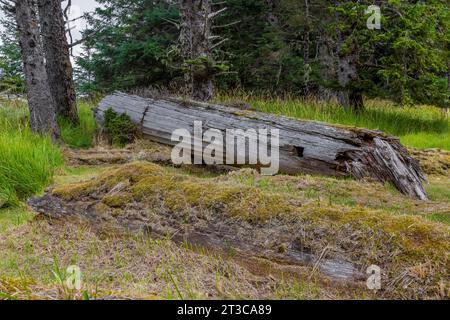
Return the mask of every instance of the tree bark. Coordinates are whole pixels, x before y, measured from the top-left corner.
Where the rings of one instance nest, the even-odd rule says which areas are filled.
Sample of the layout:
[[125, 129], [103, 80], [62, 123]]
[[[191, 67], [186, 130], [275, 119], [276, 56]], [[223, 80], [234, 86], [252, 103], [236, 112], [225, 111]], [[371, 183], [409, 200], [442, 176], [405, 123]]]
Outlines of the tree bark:
[[269, 24], [270, 24], [274, 27], [278, 27], [278, 18], [276, 14], [275, 15], [276, 7], [276, 1], [274, 0], [266, 0], [266, 3], [268, 7], [268, 12], [267, 17]]
[[[447, 64], [447, 72], [448, 88], [448, 92], [450, 96], [450, 61], [448, 61]], [[445, 107], [444, 109], [443, 107], [443, 112], [446, 118], [450, 116], [450, 109], [449, 107]]]
[[187, 93], [197, 100], [203, 101], [207, 101], [212, 98], [214, 91], [214, 72], [213, 68], [214, 64], [211, 51], [211, 5], [209, 0], [181, 0], [180, 8], [181, 16], [181, 24], [180, 41], [183, 58], [188, 70], [185, 75]]
[[337, 70], [338, 82], [340, 87], [340, 91], [338, 95], [338, 101], [341, 106], [350, 111], [354, 111], [358, 112], [364, 109], [364, 103], [362, 94], [355, 90], [352, 86], [352, 82], [357, 80], [358, 74], [356, 67], [356, 55], [339, 55], [341, 45], [338, 45], [339, 50], [338, 55], [338, 66]]
[[[350, 111], [354, 111], [358, 112], [364, 109], [364, 101], [361, 93], [360, 93], [352, 87], [352, 83], [358, 80], [358, 74], [357, 65], [358, 57], [357, 50], [353, 49], [352, 52], [344, 52], [342, 48], [345, 40], [346, 36], [339, 28], [336, 31], [337, 37], [335, 46], [337, 59], [337, 79], [340, 89], [338, 95], [338, 102], [341, 106]], [[334, 5], [338, 8], [341, 4], [340, 1], [334, 1]], [[340, 16], [337, 12], [335, 18], [338, 23], [340, 20]]]
[[359, 91], [352, 89], [349, 94], [349, 99], [350, 103], [349, 104], [353, 111], [358, 112], [364, 110], [364, 101], [363, 96]]
[[[105, 98], [99, 105], [96, 111], [97, 120], [101, 123], [103, 119], [103, 113], [110, 108], [118, 114], [126, 113], [142, 130], [144, 137], [157, 142], [169, 145], [175, 145], [179, 143], [172, 140], [172, 133], [178, 129], [186, 129], [192, 135], [195, 120], [203, 123], [203, 130], [217, 129], [225, 136], [226, 129], [240, 129], [245, 131], [249, 129], [278, 129], [280, 133], [279, 164], [281, 173], [294, 174], [300, 173], [329, 175], [339, 177], [353, 177], [357, 179], [367, 178], [385, 183], [390, 181], [403, 193], [415, 198], [426, 200], [427, 196], [422, 184], [424, 176], [418, 164], [396, 138], [385, 135], [381, 132], [354, 128], [346, 128], [308, 121], [301, 121], [283, 117], [211, 104], [173, 99], [157, 100], [117, 93]], [[257, 155], [248, 147], [243, 156], [248, 159]], [[229, 150], [224, 150], [227, 155]]]
[[70, 58], [70, 53], [66, 35], [65, 24], [63, 13], [61, 6], [61, 0], [38, 0], [38, 4], [46, 62], [46, 68], [50, 87], [53, 98], [55, 102], [57, 115], [65, 118], [75, 123], [79, 122], [76, 99], [76, 93], [73, 78], [73, 70]]
[[448, 86], [448, 90], [450, 93], [450, 61], [448, 62], [447, 63], [447, 72]]
[[50, 134], [53, 140], [59, 139], [59, 131], [56, 119], [55, 106], [49, 86], [47, 74], [45, 67], [45, 62], [41, 40], [37, 12], [37, 6], [35, 0], [16, 0], [15, 15], [19, 36], [27, 88], [27, 94], [30, 113], [30, 126], [33, 132], [41, 134]]
[[337, 78], [337, 70], [336, 59], [334, 55], [334, 51], [331, 46], [332, 42], [329, 37], [324, 38], [326, 39], [321, 40], [318, 46], [318, 51], [320, 67], [320, 74], [322, 79], [324, 83], [319, 86], [318, 95], [319, 99], [323, 101], [330, 102], [335, 102], [339, 100], [339, 93], [335, 90], [330, 87], [325, 83]]

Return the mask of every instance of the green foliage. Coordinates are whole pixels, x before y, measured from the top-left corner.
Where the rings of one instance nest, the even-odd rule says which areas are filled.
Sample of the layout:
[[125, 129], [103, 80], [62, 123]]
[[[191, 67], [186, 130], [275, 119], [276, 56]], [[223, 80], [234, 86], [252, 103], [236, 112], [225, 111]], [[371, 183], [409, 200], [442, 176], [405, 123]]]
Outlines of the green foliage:
[[0, 33], [0, 71], [1, 69], [0, 78], [0, 92], [9, 93], [23, 93], [25, 84], [22, 69], [22, 64], [20, 48], [14, 34], [7, 29]]
[[381, 24], [381, 30], [369, 30], [366, 25], [368, 15], [363, 14], [365, 10], [374, 1], [341, 1], [339, 6], [329, 8], [335, 17], [327, 27], [327, 32], [335, 41], [344, 44], [338, 54], [345, 56], [352, 55], [357, 57], [356, 61], [358, 77], [349, 84], [350, 88], [361, 92], [370, 97], [378, 97], [390, 99], [404, 105], [410, 105], [419, 103], [447, 107], [450, 103], [450, 95], [446, 78], [448, 72], [450, 28], [450, 12], [448, 8], [448, 1], [438, 0], [424, 2], [420, 1], [391, 1], [387, 3], [375, 1], [381, 8], [382, 17]]
[[80, 149], [84, 149], [92, 147], [95, 134], [97, 130], [96, 122], [93, 115], [92, 108], [90, 104], [85, 102], [78, 103], [78, 110], [80, 122], [79, 124], [75, 125], [72, 122], [62, 118], [58, 121], [60, 129], [61, 135], [65, 144], [72, 148]]
[[118, 114], [111, 109], [106, 110], [104, 114], [104, 132], [109, 142], [114, 145], [124, 146], [125, 145], [133, 142], [138, 134], [138, 130], [137, 126], [133, 123], [129, 116], [125, 114]]
[[83, 34], [88, 40], [85, 44], [86, 53], [76, 60], [79, 66], [77, 72], [78, 88], [84, 93], [95, 91], [106, 92], [118, 89], [127, 89], [142, 86], [166, 84], [176, 75], [176, 71], [170, 68], [166, 62], [167, 49], [178, 39], [178, 31], [171, 21], [178, 19], [178, 10], [175, 6], [164, 1], [158, 1], [136, 0], [131, 2], [126, 0], [98, 0], [102, 7], [97, 9], [88, 19], [89, 27]]
[[197, 74], [208, 75], [212, 75], [219, 74], [223, 72], [227, 72], [229, 70], [229, 66], [223, 63], [217, 63], [206, 57], [201, 57], [197, 59], [184, 60], [184, 66], [180, 69], [186, 72], [192, 70]]
[[225, 6], [227, 10], [217, 18], [214, 25], [227, 27], [214, 29], [214, 33], [228, 40], [218, 48], [216, 55], [228, 64], [232, 73], [218, 78], [219, 85], [224, 89], [239, 87], [251, 90], [262, 90], [281, 91], [290, 89], [299, 85], [299, 78], [298, 71], [301, 67], [302, 60], [294, 56], [295, 54], [283, 38], [282, 30], [275, 25], [270, 24], [267, 17], [269, 8], [265, 1], [253, 0], [227, 0]]
[[[214, 19], [213, 34], [227, 40], [213, 50], [214, 60], [221, 63], [212, 66], [208, 61], [187, 61], [187, 63], [219, 75], [216, 79], [217, 86], [223, 90], [238, 88], [250, 91], [281, 93], [289, 92], [298, 96], [319, 95], [324, 87], [336, 91], [353, 91], [371, 98], [390, 99], [402, 105], [429, 104], [444, 107], [450, 105], [450, 101], [447, 78], [450, 40], [450, 13], [447, 0], [417, 1], [313, 1], [279, 0], [272, 9], [265, 0], [226, 0], [223, 4], [214, 6], [215, 10], [221, 7], [227, 7], [226, 11]], [[182, 80], [183, 69], [175, 66], [172, 60], [176, 46], [179, 32], [177, 25], [179, 18], [178, 6], [162, 0], [151, 1], [99, 0], [103, 7], [89, 18], [89, 28], [84, 35], [94, 34], [86, 45], [89, 53], [79, 59], [79, 79], [84, 80], [80, 87], [84, 91], [106, 91], [144, 86], [171, 86]], [[353, 57], [357, 75], [344, 87], [338, 83], [338, 58]], [[365, 12], [369, 5], [380, 5], [382, 15], [381, 30], [368, 30], [366, 22], [369, 17]], [[324, 59], [324, 47], [331, 52], [331, 60]]]
[[51, 138], [34, 135], [29, 129], [27, 125], [27, 121], [22, 121], [24, 114], [27, 114], [22, 110], [7, 106], [0, 106], [0, 208], [17, 205], [19, 201], [42, 191], [44, 187], [50, 183], [55, 170], [63, 164], [62, 156], [59, 148], [52, 144]]

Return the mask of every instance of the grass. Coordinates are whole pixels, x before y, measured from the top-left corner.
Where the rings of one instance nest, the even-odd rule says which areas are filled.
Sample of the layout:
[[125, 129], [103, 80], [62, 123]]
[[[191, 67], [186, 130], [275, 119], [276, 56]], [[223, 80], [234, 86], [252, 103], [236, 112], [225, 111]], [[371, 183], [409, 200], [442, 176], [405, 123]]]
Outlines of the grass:
[[407, 146], [420, 149], [426, 149], [437, 148], [446, 150], [450, 150], [450, 131], [446, 132], [440, 133], [429, 133], [423, 132], [405, 135], [400, 137], [401, 143]]
[[[365, 290], [354, 292], [351, 288], [322, 283], [315, 278], [309, 279], [309, 271], [305, 270], [305, 276], [290, 277], [286, 274], [277, 274], [271, 266], [259, 265], [245, 268], [233, 261], [232, 254], [228, 258], [217, 256], [210, 252], [177, 245], [167, 239], [154, 240], [138, 235], [126, 235], [96, 232], [88, 225], [73, 223], [69, 220], [62, 223], [36, 220], [29, 224], [31, 214], [23, 207], [0, 210], [0, 299], [83, 299], [86, 295], [93, 299], [135, 298], [140, 299], [195, 299], [199, 298], [232, 299], [289, 299], [372, 298], [371, 293]], [[77, 187], [95, 185], [95, 190], [102, 190], [99, 185], [104, 183], [112, 187], [123, 180], [132, 179], [136, 185], [132, 187], [138, 197], [141, 186], [149, 189], [147, 200], [151, 202], [157, 192], [167, 195], [167, 204], [176, 206], [181, 203], [199, 208], [223, 207], [211, 204], [233, 202], [234, 198], [222, 197], [210, 191], [218, 189], [229, 194], [236, 188], [236, 194], [250, 190], [252, 194], [287, 194], [295, 206], [301, 202], [299, 209], [313, 221], [319, 222], [321, 230], [329, 230], [337, 226], [337, 230], [346, 230], [338, 225], [348, 215], [355, 220], [343, 221], [344, 226], [354, 225], [357, 233], [365, 228], [376, 229], [395, 226], [392, 222], [406, 220], [413, 215], [418, 215], [440, 224], [449, 222], [445, 211], [448, 206], [438, 210], [443, 201], [450, 201], [445, 195], [445, 178], [429, 185], [436, 189], [433, 194], [438, 204], [416, 202], [383, 185], [321, 177], [304, 176], [296, 177], [262, 177], [242, 171], [226, 176], [196, 176], [179, 169], [126, 165], [112, 167], [81, 167], [60, 169], [54, 179], [58, 191], [68, 190], [77, 193], [83, 190]], [[55, 269], [65, 270], [70, 264], [81, 267], [83, 286], [81, 291], [68, 295], [66, 290], [55, 277]], [[416, 230], [418, 226], [428, 226], [424, 218], [408, 221], [405, 235], [400, 229], [392, 231], [396, 235], [389, 243], [397, 243], [405, 239], [420, 241], [424, 238], [434, 238], [425, 231]], [[242, 197], [240, 206], [243, 213], [252, 211], [244, 208], [250, 204], [257, 211], [269, 209], [265, 204], [252, 201], [251, 197]], [[159, 182], [145, 186], [144, 181], [151, 182], [153, 173]], [[168, 184], [170, 188], [162, 189], [159, 184]], [[271, 209], [275, 213], [281, 210], [281, 206]], [[65, 184], [76, 184], [69, 187]]]
[[300, 119], [319, 121], [383, 131], [399, 137], [406, 146], [423, 149], [436, 148], [450, 150], [450, 121], [439, 108], [428, 106], [400, 107], [386, 101], [371, 100], [366, 103], [366, 110], [359, 113], [349, 112], [338, 106], [312, 100], [303, 100], [291, 97], [281, 98], [276, 98], [239, 93], [221, 94], [216, 98], [217, 102], [233, 104], [240, 101], [247, 103], [259, 111], [292, 117]]
[[92, 108], [92, 104], [87, 102], [80, 102], [78, 105], [78, 110], [80, 121], [80, 125], [74, 125], [68, 121], [64, 119], [59, 119], [59, 124], [61, 132], [61, 135], [66, 145], [72, 148], [81, 149], [86, 149], [92, 147], [94, 138], [97, 128], [96, 122], [93, 116]]
[[77, 167], [65, 167], [64, 170], [61, 170], [58, 175], [54, 177], [55, 184], [59, 185], [70, 184], [79, 182], [83, 180], [88, 180], [96, 177], [100, 174], [108, 170], [108, 167], [100, 166], [79, 166]]
[[[161, 218], [168, 212], [179, 220], [180, 225], [170, 225], [177, 230], [184, 223], [192, 224], [204, 233], [202, 222], [195, 226], [195, 220], [199, 217], [209, 217], [212, 224], [218, 223], [214, 217], [219, 217], [220, 221], [228, 221], [227, 226], [240, 223], [249, 224], [259, 232], [258, 236], [265, 240], [268, 236], [288, 242], [294, 241], [299, 228], [303, 229], [302, 245], [315, 254], [320, 253], [327, 245], [332, 247], [359, 266], [374, 264], [382, 267], [391, 279], [422, 266], [434, 265], [431, 271], [405, 289], [395, 284], [388, 293], [398, 297], [418, 294], [423, 289], [429, 297], [437, 295], [436, 284], [447, 275], [445, 266], [448, 262], [449, 238], [449, 227], [446, 220], [450, 208], [448, 199], [434, 204], [412, 200], [385, 186], [373, 183], [306, 176], [292, 177], [288, 176], [262, 177], [248, 169], [213, 178], [203, 178], [173, 172], [155, 164], [139, 162], [119, 166], [102, 174], [96, 179], [58, 187], [53, 190], [54, 195], [66, 201], [96, 201], [95, 208], [98, 216], [125, 219], [140, 205], [139, 212], [149, 212], [148, 219], [155, 213]], [[232, 232], [240, 235], [240, 240], [249, 245], [250, 240], [238, 232], [239, 228]], [[257, 227], [270, 224], [270, 235], [262, 228]], [[130, 217], [130, 224], [137, 222]]]
[[431, 200], [436, 201], [445, 201], [450, 202], [450, 177], [446, 176], [448, 177], [437, 177], [433, 179], [432, 183], [429, 183], [425, 185], [426, 190]]
[[[70, 224], [52, 226], [44, 222], [39, 222], [33, 225], [23, 225], [15, 228], [16, 234], [11, 235], [8, 242], [0, 240], [0, 299], [83, 299], [83, 292], [93, 299], [161, 299], [174, 300], [183, 298], [190, 299], [205, 299], [209, 298], [224, 299], [262, 299], [271, 297], [270, 286], [277, 286], [276, 282], [272, 279], [266, 287], [258, 288], [256, 284], [263, 281], [231, 261], [210, 255], [196, 252], [176, 245], [169, 240], [153, 240], [140, 236], [127, 235], [111, 237], [105, 236], [100, 237], [88, 228]], [[69, 295], [56, 275], [71, 265], [78, 265], [82, 273], [82, 289]], [[283, 290], [285, 298], [294, 296]]]
[[32, 134], [26, 123], [27, 117], [22, 105], [16, 106], [0, 107], [0, 207], [18, 205], [20, 200], [24, 200], [31, 195], [41, 192], [45, 186], [51, 182], [55, 169], [63, 165], [62, 155], [59, 148], [51, 143], [51, 138], [39, 136]]
[[0, 234], [4, 233], [8, 229], [12, 227], [19, 226], [28, 221], [33, 217], [32, 213], [28, 211], [24, 205], [16, 206], [18, 207], [0, 209]]
[[[52, 143], [50, 138], [36, 135], [31, 132], [28, 126], [28, 111], [25, 103], [10, 101], [0, 105], [0, 208], [6, 206], [15, 206], [30, 196], [41, 192], [52, 180], [55, 170], [63, 166], [63, 160], [60, 148]], [[92, 113], [91, 103], [80, 102], [79, 107], [80, 124], [75, 126], [64, 120], [59, 121], [62, 137], [66, 145], [73, 148], [88, 148], [92, 146], [96, 128], [96, 123]]]
[[[426, 187], [432, 202], [418, 202], [403, 196], [392, 188], [377, 184], [325, 177], [299, 176], [260, 177], [244, 170], [226, 176], [190, 174], [175, 168], [133, 164], [113, 167], [63, 167], [60, 149], [52, 145], [49, 139], [33, 135], [27, 127], [28, 113], [25, 104], [13, 102], [0, 107], [0, 299], [93, 298], [189, 299], [206, 298], [233, 299], [306, 299], [366, 297], [367, 291], [354, 293], [348, 288], [337, 288], [336, 284], [326, 285], [313, 279], [299, 277], [291, 278], [272, 274], [272, 269], [263, 269], [271, 276], [258, 275], [234, 261], [233, 254], [226, 258], [177, 245], [168, 239], [154, 240], [140, 235], [96, 233], [91, 226], [68, 221], [61, 223], [36, 220], [21, 201], [52, 183], [57, 184], [54, 193], [70, 201], [80, 195], [88, 197], [95, 191], [102, 193], [112, 190], [118, 183], [130, 181], [130, 185], [116, 195], [102, 196], [99, 208], [113, 216], [125, 214], [130, 200], [147, 205], [151, 212], [163, 207], [176, 213], [197, 211], [224, 210], [224, 219], [243, 219], [253, 223], [286, 218], [289, 223], [299, 222], [311, 236], [303, 240], [311, 250], [320, 252], [324, 244], [347, 247], [358, 245], [355, 249], [345, 251], [351, 259], [360, 262], [370, 261], [383, 266], [390, 275], [407, 273], [420, 278], [424, 267], [427, 271], [424, 279], [416, 279], [414, 285], [421, 290], [430, 289], [429, 295], [436, 293], [435, 288], [430, 288], [443, 273], [447, 262], [450, 190], [447, 176], [432, 177]], [[271, 99], [252, 96], [222, 96], [217, 99], [226, 102], [245, 100], [258, 110], [300, 118], [382, 130], [400, 137], [405, 145], [418, 148], [440, 148], [450, 150], [448, 121], [439, 110], [431, 107], [399, 108], [385, 102], [371, 101], [363, 114], [352, 114], [330, 105], [291, 99]], [[81, 102], [79, 108], [81, 123], [77, 127], [63, 121], [59, 123], [65, 143], [72, 148], [88, 148], [93, 146], [96, 128], [91, 109], [93, 104]], [[83, 292], [68, 294], [55, 277], [70, 265], [80, 265], [83, 275]], [[188, 221], [188, 214], [179, 218]], [[236, 250], [230, 244], [230, 252]]]
[[[44, 220], [35, 220], [31, 223], [26, 223], [32, 217], [23, 206], [12, 209], [0, 209], [0, 299], [84, 299], [88, 297], [92, 299], [190, 299], [304, 299], [351, 298], [353, 294], [359, 297], [363, 296], [363, 292], [354, 293], [355, 288], [337, 288], [335, 284], [323, 283], [314, 278], [283, 276], [278, 280], [272, 274], [264, 276], [254, 274], [230, 258], [217, 255], [204, 249], [194, 249], [188, 245], [177, 245], [165, 238], [156, 240], [136, 234], [123, 234], [97, 233], [89, 226], [68, 221], [48, 223]], [[104, 167], [100, 168], [81, 167], [64, 169], [55, 179], [57, 185], [91, 180], [94, 174], [112, 170]], [[82, 273], [82, 289], [78, 292], [70, 292], [60, 283], [65, 271], [69, 265], [78, 265]]]

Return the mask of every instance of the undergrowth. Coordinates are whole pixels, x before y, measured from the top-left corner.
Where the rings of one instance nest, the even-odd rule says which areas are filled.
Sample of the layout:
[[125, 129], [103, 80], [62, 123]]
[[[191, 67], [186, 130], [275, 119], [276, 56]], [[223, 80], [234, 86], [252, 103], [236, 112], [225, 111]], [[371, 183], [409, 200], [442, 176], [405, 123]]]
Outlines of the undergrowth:
[[106, 110], [104, 114], [104, 133], [107, 138], [109, 143], [113, 145], [123, 146], [130, 143], [134, 141], [138, 134], [138, 130], [136, 124], [134, 124], [128, 115], [124, 114], [118, 114], [111, 109]]
[[[289, 226], [291, 232], [295, 232], [297, 226], [301, 225], [303, 230], [302, 245], [312, 252], [318, 254], [327, 246], [335, 248], [339, 254], [344, 254], [358, 265], [375, 264], [383, 268], [391, 279], [404, 273], [406, 281], [413, 278], [407, 290], [394, 283], [389, 290], [391, 294], [419, 294], [417, 290], [423, 290], [422, 296], [432, 296], [439, 293], [435, 286], [447, 276], [449, 241], [449, 227], [444, 223], [430, 221], [418, 215], [408, 214], [396, 214], [381, 207], [373, 209], [356, 205], [344, 204], [332, 199], [310, 198], [306, 192], [309, 181], [303, 177], [283, 177], [261, 178], [251, 171], [244, 170], [225, 176], [214, 178], [200, 178], [186, 175], [174, 174], [160, 166], [148, 163], [131, 163], [105, 173], [93, 180], [53, 189], [53, 194], [67, 201], [92, 200], [91, 195], [95, 194], [95, 199], [101, 199], [95, 207], [99, 215], [113, 217], [128, 216], [127, 208], [137, 203], [145, 204], [150, 213], [159, 210], [164, 213], [168, 211], [187, 221], [191, 215], [203, 216], [218, 215], [231, 221], [244, 221], [257, 227], [268, 223], [274, 226]], [[384, 190], [386, 200], [395, 196], [388, 190]], [[416, 277], [415, 272], [426, 268], [424, 275]], [[250, 179], [254, 180], [251, 185], [244, 182]], [[268, 179], [261, 183], [258, 179]], [[272, 189], [266, 187], [273, 183]]]
[[19, 202], [34, 194], [41, 192], [45, 186], [49, 184], [56, 169], [64, 164], [59, 147], [55, 146], [49, 137], [44, 137], [33, 134], [28, 127], [27, 122], [27, 115], [23, 110], [23, 106], [18, 106], [0, 107], [0, 207], [11, 206], [17, 205]]
[[86, 102], [82, 102], [78, 104], [78, 111], [80, 122], [78, 125], [74, 125], [69, 121], [65, 119], [60, 119], [58, 121], [61, 133], [64, 143], [68, 146], [72, 148], [81, 149], [85, 149], [89, 148], [93, 146], [94, 139], [97, 128], [97, 125], [93, 115], [92, 105]]

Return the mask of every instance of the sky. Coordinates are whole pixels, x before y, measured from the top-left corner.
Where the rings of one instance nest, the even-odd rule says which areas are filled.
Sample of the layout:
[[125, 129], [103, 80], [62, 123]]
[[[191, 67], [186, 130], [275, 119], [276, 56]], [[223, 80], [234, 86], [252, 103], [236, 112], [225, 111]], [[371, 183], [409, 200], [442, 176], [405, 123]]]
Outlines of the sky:
[[[77, 18], [87, 12], [91, 12], [95, 10], [99, 5], [95, 0], [72, 0], [72, 8], [70, 13], [69, 20]], [[81, 32], [85, 27], [86, 25], [84, 20], [77, 20], [76, 22], [72, 23], [71, 27], [75, 27], [72, 30], [72, 34], [74, 42], [81, 38]], [[82, 51], [81, 45], [74, 47], [73, 52], [75, 56], [79, 55]], [[61, 6], [65, 7], [67, 5], [67, 1], [63, 1]]]
[[[101, 6], [94, 0], [72, 0], [72, 8], [71, 12], [69, 16], [69, 20], [77, 18], [87, 12], [91, 12], [95, 10], [95, 8]], [[75, 27], [72, 31], [73, 39], [75, 41], [81, 39], [81, 32], [86, 26], [85, 21], [81, 19], [76, 21], [77, 22], [72, 23], [72, 27]], [[73, 52], [75, 56], [79, 55], [83, 48], [79, 45], [79, 46], [75, 47]], [[65, 8], [67, 4], [67, 0], [62, 1], [62, 7]], [[2, 17], [3, 13], [0, 9], [0, 17]]]

